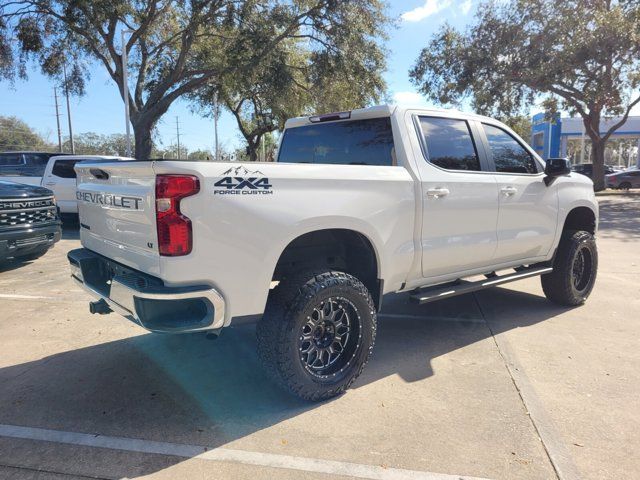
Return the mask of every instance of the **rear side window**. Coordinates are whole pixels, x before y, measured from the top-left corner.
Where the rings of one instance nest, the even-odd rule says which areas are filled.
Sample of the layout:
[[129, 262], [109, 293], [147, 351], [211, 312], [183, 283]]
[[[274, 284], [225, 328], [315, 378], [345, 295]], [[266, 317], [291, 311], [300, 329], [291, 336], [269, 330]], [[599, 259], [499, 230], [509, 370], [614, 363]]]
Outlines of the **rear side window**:
[[61, 178], [65, 178], [76, 179], [76, 173], [74, 167], [78, 160], [57, 160], [54, 164], [52, 170], [53, 175]]
[[439, 167], [450, 170], [458, 170], [477, 171], [481, 170], [478, 156], [473, 142], [468, 124], [465, 120], [429, 117], [420, 117], [419, 120], [422, 133], [424, 137], [429, 162]]
[[530, 153], [513, 137], [505, 131], [497, 127], [491, 125], [483, 124], [484, 129], [495, 165], [496, 172], [512, 173], [531, 174], [539, 173], [536, 162]]
[[279, 151], [278, 162], [283, 163], [346, 164], [357, 165], [374, 165], [389, 166], [393, 165], [393, 140], [390, 117], [316, 124], [288, 129], [285, 131]]
[[24, 161], [22, 155], [22, 154], [5, 153], [0, 155], [0, 166], [6, 167], [23, 165]]

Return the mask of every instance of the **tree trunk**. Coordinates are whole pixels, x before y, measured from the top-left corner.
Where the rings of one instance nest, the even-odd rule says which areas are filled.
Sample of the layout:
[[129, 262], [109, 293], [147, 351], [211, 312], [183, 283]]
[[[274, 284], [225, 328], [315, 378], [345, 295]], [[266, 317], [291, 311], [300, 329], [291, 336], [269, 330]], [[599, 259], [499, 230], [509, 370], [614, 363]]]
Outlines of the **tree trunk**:
[[604, 169], [605, 155], [605, 149], [606, 141], [599, 137], [596, 139], [592, 139], [591, 162], [592, 160], [592, 178], [594, 185], [594, 190], [597, 192], [605, 189]]
[[259, 138], [255, 138], [251, 138], [247, 139], [247, 145], [248, 143], [247, 152], [249, 159], [249, 161], [256, 162], [258, 161]]
[[134, 122], [132, 118], [132, 123], [135, 139], [135, 151], [134, 155], [137, 160], [148, 160], [151, 155], [153, 144], [151, 134], [152, 124], [149, 122], [138, 120]]

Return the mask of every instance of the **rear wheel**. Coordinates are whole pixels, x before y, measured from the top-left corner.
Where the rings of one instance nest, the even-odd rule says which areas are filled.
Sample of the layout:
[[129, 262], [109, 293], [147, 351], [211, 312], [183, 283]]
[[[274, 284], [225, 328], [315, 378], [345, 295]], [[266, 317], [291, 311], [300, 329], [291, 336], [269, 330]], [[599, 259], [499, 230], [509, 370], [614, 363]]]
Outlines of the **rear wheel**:
[[555, 259], [552, 272], [541, 276], [542, 287], [546, 297], [553, 302], [565, 306], [576, 306], [584, 303], [594, 287], [597, 273], [598, 257], [594, 236], [590, 233], [585, 231], [568, 231], [563, 234]]
[[376, 331], [376, 312], [371, 296], [366, 287], [356, 278], [343, 272], [326, 271], [304, 273], [284, 281], [273, 290], [264, 315], [257, 328], [258, 354], [271, 377], [290, 392], [305, 399], [315, 401], [327, 399], [343, 393], [361, 373], [370, 356], [374, 344]]
[[632, 186], [629, 182], [624, 182], [620, 184], [619, 188], [622, 190], [629, 190], [633, 187]]

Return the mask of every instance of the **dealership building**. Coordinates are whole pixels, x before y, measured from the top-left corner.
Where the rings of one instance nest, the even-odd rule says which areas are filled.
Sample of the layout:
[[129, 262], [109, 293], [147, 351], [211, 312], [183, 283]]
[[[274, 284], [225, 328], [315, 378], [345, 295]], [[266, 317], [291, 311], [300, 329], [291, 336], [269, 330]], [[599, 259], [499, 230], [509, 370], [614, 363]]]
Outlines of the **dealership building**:
[[[574, 164], [589, 163], [590, 140], [584, 129], [582, 118], [574, 118], [557, 116], [552, 120], [545, 120], [545, 113], [540, 113], [532, 117], [532, 128], [531, 145], [542, 158], [569, 157]], [[636, 166], [640, 169], [640, 116], [629, 116], [624, 124], [619, 127], [610, 137], [605, 154], [605, 160], [607, 164], [626, 168]], [[616, 117], [601, 121], [600, 130], [603, 134], [613, 125], [622, 119]]]

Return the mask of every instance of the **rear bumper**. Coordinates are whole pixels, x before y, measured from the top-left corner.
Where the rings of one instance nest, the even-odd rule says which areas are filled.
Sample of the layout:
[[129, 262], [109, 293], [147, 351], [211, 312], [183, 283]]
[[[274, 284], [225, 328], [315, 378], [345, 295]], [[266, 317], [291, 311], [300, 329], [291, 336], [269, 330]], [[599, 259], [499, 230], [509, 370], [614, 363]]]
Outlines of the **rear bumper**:
[[0, 259], [23, 256], [50, 248], [61, 239], [61, 229], [60, 222], [56, 222], [45, 226], [28, 228], [17, 228], [12, 230], [0, 232]]
[[200, 285], [181, 287], [168, 287], [159, 279], [111, 260], [85, 248], [81, 248], [68, 252], [72, 278], [96, 298], [104, 300], [111, 310], [119, 314], [152, 332], [171, 333], [182, 333], [217, 330], [223, 328], [225, 313], [225, 301], [221, 294], [210, 286]]

